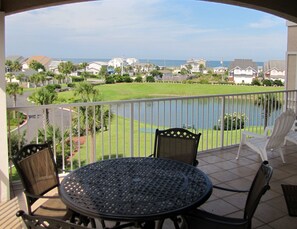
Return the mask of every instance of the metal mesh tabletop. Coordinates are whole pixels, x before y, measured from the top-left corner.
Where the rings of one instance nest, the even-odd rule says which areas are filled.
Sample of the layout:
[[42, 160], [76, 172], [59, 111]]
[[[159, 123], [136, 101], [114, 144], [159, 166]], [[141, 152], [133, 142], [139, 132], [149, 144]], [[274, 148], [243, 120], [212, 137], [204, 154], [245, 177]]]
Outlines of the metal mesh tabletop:
[[65, 204], [77, 212], [94, 217], [109, 219], [134, 220], [153, 220], [164, 217], [177, 214], [189, 208], [198, 206], [205, 202], [211, 194], [212, 188], [212, 184], [204, 173], [195, 167], [176, 161], [157, 158], [122, 158], [118, 159], [105, 160], [88, 165], [77, 170], [65, 177], [61, 184], [61, 197]]

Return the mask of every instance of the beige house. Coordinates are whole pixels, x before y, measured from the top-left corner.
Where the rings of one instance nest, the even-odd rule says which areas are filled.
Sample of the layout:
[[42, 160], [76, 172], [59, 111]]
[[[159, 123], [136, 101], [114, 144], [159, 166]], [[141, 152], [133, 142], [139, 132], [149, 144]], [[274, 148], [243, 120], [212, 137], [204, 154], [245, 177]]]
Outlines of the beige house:
[[277, 80], [281, 80], [283, 83], [285, 80], [285, 61], [283, 60], [271, 60], [264, 63], [264, 75], [265, 79]]

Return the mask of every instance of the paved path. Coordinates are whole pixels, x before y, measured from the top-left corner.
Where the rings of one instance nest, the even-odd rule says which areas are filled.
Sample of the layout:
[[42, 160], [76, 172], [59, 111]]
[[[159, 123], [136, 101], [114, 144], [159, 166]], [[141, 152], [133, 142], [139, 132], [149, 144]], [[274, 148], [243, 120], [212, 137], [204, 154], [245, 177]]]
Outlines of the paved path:
[[[33, 108], [29, 109], [27, 108], [21, 109], [23, 108], [19, 109], [28, 115], [28, 119], [26, 125], [24, 125], [18, 130], [14, 130], [17, 131], [26, 131], [26, 139], [28, 144], [38, 136], [38, 129], [42, 129], [44, 125], [43, 114], [42, 108], [41, 110], [37, 104], [37, 106], [33, 103], [29, 102], [27, 99], [33, 92], [31, 91], [29, 92], [25, 92], [21, 95], [17, 97], [17, 107], [27, 107], [29, 106]], [[65, 130], [69, 125], [69, 111], [61, 110], [59, 109], [54, 112], [54, 116], [52, 111], [49, 112], [50, 123], [53, 124], [53, 123], [61, 129], [62, 118], [63, 119], [64, 127]], [[7, 97], [7, 107], [13, 107], [13, 99], [9, 97]]]

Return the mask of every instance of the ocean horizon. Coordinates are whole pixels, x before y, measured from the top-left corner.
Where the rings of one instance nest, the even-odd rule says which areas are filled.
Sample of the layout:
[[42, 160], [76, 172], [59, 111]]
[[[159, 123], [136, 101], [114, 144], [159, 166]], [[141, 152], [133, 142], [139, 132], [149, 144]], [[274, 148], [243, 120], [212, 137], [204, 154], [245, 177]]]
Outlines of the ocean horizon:
[[[154, 64], [158, 66], [171, 67], [179, 67], [182, 65], [186, 64], [187, 60], [180, 60], [160, 59], [138, 59], [140, 63], [149, 63]], [[70, 61], [75, 64], [83, 63], [84, 62], [90, 63], [91, 62], [98, 61], [107, 62], [111, 60], [110, 58], [54, 58], [57, 60], [61, 60]], [[229, 68], [231, 61], [223, 61], [221, 64], [221, 60], [206, 60], [206, 67], [212, 68], [217, 67], [221, 67], [221, 66]], [[258, 66], [263, 66], [265, 62], [256, 62]]]

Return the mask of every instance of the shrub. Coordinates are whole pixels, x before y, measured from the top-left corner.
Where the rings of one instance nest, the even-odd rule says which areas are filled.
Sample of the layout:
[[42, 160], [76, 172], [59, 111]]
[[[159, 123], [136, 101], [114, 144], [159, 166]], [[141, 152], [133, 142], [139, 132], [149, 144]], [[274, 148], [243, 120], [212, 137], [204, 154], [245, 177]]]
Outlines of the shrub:
[[72, 82], [80, 82], [84, 81], [84, 78], [82, 77], [72, 77]]
[[143, 80], [141, 76], [137, 76], [134, 81], [137, 82], [142, 82]]
[[251, 83], [251, 85], [260, 86], [261, 86], [261, 84], [259, 80], [260, 79], [255, 78], [257, 79], [253, 79]]
[[124, 82], [129, 83], [133, 82], [132, 78], [129, 76], [124, 76]]
[[273, 83], [273, 85], [278, 86], [284, 86], [283, 82], [280, 80], [274, 80]]
[[155, 80], [153, 76], [147, 76], [146, 78], [146, 82], [155, 82]]
[[[236, 112], [232, 114], [227, 114], [227, 112], [224, 116], [224, 130], [231, 130], [242, 129], [245, 127], [245, 123], [247, 120], [247, 118], [245, 114], [241, 113], [236, 113]], [[216, 125], [214, 126], [214, 130], [221, 130], [221, 120], [218, 120], [218, 125]]]
[[263, 82], [263, 85], [268, 86], [272, 86], [272, 81], [268, 79], [264, 79], [266, 80], [263, 80], [262, 84]]
[[107, 78], [106, 76], [105, 83], [108, 84], [114, 84], [115, 82], [114, 78], [112, 76], [108, 76]]
[[71, 88], [74, 88], [75, 87], [75, 83], [68, 83], [67, 86]]

